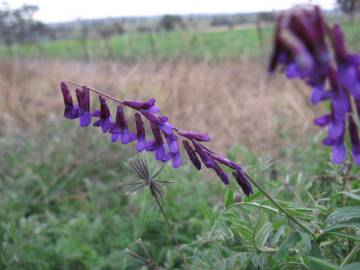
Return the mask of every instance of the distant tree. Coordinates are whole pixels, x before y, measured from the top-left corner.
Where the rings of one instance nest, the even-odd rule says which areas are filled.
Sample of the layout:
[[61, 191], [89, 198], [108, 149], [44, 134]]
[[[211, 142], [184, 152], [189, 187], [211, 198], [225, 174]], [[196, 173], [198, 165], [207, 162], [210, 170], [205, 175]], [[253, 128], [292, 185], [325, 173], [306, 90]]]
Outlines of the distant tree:
[[218, 26], [228, 26], [233, 25], [233, 23], [229, 17], [223, 16], [218, 16], [214, 18], [213, 18], [210, 24], [215, 27]]
[[7, 46], [11, 46], [15, 43], [33, 43], [38, 41], [42, 37], [48, 34], [49, 31], [45, 24], [42, 23], [33, 19], [34, 14], [38, 11], [38, 7], [31, 5], [23, 5], [22, 7], [15, 9], [10, 9], [7, 4], [3, 4], [3, 5], [0, 9], [0, 38]]
[[337, 3], [341, 10], [345, 13], [352, 17], [353, 20], [354, 18], [356, 13], [360, 11], [360, 0], [337, 0]]
[[259, 12], [257, 15], [257, 19], [256, 20], [261, 22], [270, 23], [268, 22], [273, 22], [275, 18], [274, 15], [274, 13], [270, 12]]
[[166, 31], [170, 31], [174, 30], [178, 27], [183, 28], [185, 28], [185, 25], [181, 17], [176, 15], [164, 15], [160, 21], [159, 24], [160, 28]]

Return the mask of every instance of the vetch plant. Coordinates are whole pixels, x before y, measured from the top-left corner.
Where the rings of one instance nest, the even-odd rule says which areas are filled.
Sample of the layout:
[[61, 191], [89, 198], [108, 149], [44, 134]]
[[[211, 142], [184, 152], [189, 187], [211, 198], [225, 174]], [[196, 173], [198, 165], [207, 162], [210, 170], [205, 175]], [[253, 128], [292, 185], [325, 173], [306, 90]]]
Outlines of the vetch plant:
[[[168, 117], [159, 115], [160, 110], [156, 105], [155, 99], [150, 99], [144, 102], [135, 100], [121, 100], [105, 94], [98, 90], [72, 82], [68, 82], [79, 87], [75, 91], [77, 100], [77, 104], [74, 103], [69, 87], [65, 82], [61, 82], [61, 89], [63, 96], [65, 106], [64, 113], [64, 117], [72, 120], [79, 119], [80, 128], [89, 126], [94, 119], [93, 126], [101, 129], [103, 133], [108, 133], [113, 143], [120, 142], [125, 145], [134, 142], [138, 153], [145, 151], [153, 152], [156, 160], [165, 163], [171, 160], [173, 169], [179, 168], [182, 164], [181, 148], [178, 142], [180, 136], [182, 139], [182, 144], [190, 160], [196, 169], [200, 170], [203, 166], [214, 171], [219, 177], [225, 185], [229, 185], [229, 177], [223, 170], [222, 166], [230, 168], [236, 181], [246, 195], [248, 196], [253, 193], [249, 177], [240, 165], [217, 153], [203, 144], [209, 142], [210, 138], [208, 134], [191, 131], [181, 130], [170, 123]], [[97, 93], [101, 108], [90, 110], [90, 91]], [[125, 113], [125, 109], [133, 111], [136, 131], [129, 130], [128, 120]], [[116, 114], [114, 119], [107, 104], [107, 99], [114, 101], [117, 106]], [[152, 134], [152, 139], [146, 132], [145, 123], [146, 121]]]
[[[165, 163], [172, 160], [172, 167], [176, 169], [182, 165], [182, 160], [178, 140], [178, 136], [183, 138], [183, 146], [190, 160], [196, 169], [200, 170], [204, 166], [209, 169], [213, 169], [225, 185], [229, 185], [229, 178], [220, 165], [225, 166], [233, 170], [232, 174], [238, 184], [246, 195], [250, 196], [253, 192], [251, 184], [253, 184], [290, 220], [306, 231], [310, 234], [314, 235], [312, 231], [295, 217], [290, 214], [269, 195], [260, 184], [255, 181], [236, 163], [217, 153], [203, 144], [209, 142], [211, 137], [207, 134], [191, 131], [182, 130], [169, 123], [168, 117], [164, 116], [159, 116], [160, 109], [155, 105], [155, 99], [151, 99], [145, 102], [133, 100], [121, 100], [105, 94], [98, 90], [72, 82], [68, 82], [82, 88], [76, 88], [75, 92], [78, 101], [78, 105], [74, 105], [70, 90], [65, 82], [61, 82], [61, 89], [64, 99], [65, 108], [64, 113], [65, 118], [71, 119], [75, 119], [79, 118], [80, 127], [88, 127], [91, 123], [93, 117], [97, 120], [92, 125], [101, 128], [103, 133], [110, 133], [112, 143], [120, 141], [123, 145], [136, 141], [136, 148], [137, 152], [149, 151], [154, 153], [155, 160]], [[146, 181], [137, 187], [140, 189], [148, 185], [156, 202], [163, 194], [162, 187], [153, 181]], [[130, 132], [124, 109], [127, 108], [135, 111], [134, 118], [136, 128], [136, 132]], [[100, 109], [90, 110], [90, 90], [99, 95]], [[117, 106], [116, 117], [114, 122], [105, 98], [109, 99], [115, 102]], [[146, 133], [143, 118], [146, 119], [152, 132], [153, 139], [149, 140]], [[150, 179], [148, 175], [142, 173], [142, 179], [146, 178]], [[135, 172], [134, 163], [129, 167]]]
[[332, 147], [332, 161], [336, 164], [343, 163], [346, 159], [345, 135], [348, 131], [352, 147], [352, 155], [355, 163], [360, 166], [360, 142], [358, 132], [357, 120], [360, 112], [360, 54], [354, 54], [348, 51], [343, 32], [338, 24], [330, 26], [324, 19], [318, 6], [312, 6], [303, 8], [296, 8], [281, 14], [277, 17], [273, 51], [270, 60], [269, 69], [270, 73], [280, 66], [288, 78], [299, 78], [312, 88], [311, 103], [315, 105], [323, 102], [330, 102], [330, 112], [314, 120], [315, 125], [328, 128], [328, 135], [323, 141], [324, 145]]

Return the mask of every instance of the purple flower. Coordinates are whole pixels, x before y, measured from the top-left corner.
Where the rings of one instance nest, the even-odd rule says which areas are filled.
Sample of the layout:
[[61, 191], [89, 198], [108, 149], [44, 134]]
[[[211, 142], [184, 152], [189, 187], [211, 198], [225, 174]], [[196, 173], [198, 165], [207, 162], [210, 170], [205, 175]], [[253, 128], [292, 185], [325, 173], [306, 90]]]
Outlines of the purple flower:
[[144, 112], [153, 113], [151, 114], [155, 113], [160, 112], [160, 110], [159, 108], [155, 106], [155, 99], [152, 98], [145, 102], [134, 100], [127, 100], [123, 101], [123, 105], [130, 107], [136, 110], [140, 110]]
[[241, 170], [235, 170], [237, 171], [233, 171], [233, 173], [232, 173], [237, 182], [242, 189], [246, 196], [250, 196], [253, 192], [251, 185], [246, 174], [246, 173]]
[[84, 87], [83, 85], [82, 90], [78, 89], [76, 89], [76, 94], [79, 106], [80, 125], [81, 127], [85, 127], [89, 126], [91, 122], [90, 103], [90, 97], [89, 90], [85, 85]]
[[232, 169], [237, 170], [241, 170], [241, 167], [237, 164], [234, 162], [233, 162], [226, 158], [218, 155], [212, 155], [212, 158], [220, 163], [221, 163], [226, 166]]
[[139, 152], [143, 152], [141, 151], [145, 150], [146, 144], [146, 135], [144, 126], [144, 122], [143, 122], [140, 114], [139, 113], [135, 113], [135, 120], [137, 133], [136, 135], [137, 139], [136, 150]]
[[61, 89], [63, 96], [65, 108], [64, 111], [64, 117], [68, 119], [75, 119], [79, 117], [79, 107], [73, 105], [73, 100], [69, 90], [65, 82], [61, 82]]
[[329, 125], [333, 120], [333, 116], [331, 114], [328, 114], [324, 115], [315, 119], [314, 122], [314, 124], [319, 125], [317, 126], [323, 127]]
[[225, 185], [228, 185], [229, 183], [229, 179], [227, 175], [219, 165], [215, 162], [214, 161], [214, 166], [213, 168], [216, 173]]
[[184, 140], [183, 139], [183, 144], [184, 148], [186, 151], [190, 160], [197, 170], [200, 170], [201, 168], [201, 163], [198, 158], [195, 151], [194, 150], [191, 146], [188, 141]]
[[332, 150], [332, 162], [335, 164], [339, 164], [343, 163], [346, 159], [346, 148], [343, 142], [340, 142], [333, 145]]
[[187, 138], [191, 140], [194, 140], [206, 142], [210, 141], [210, 138], [208, 134], [201, 133], [190, 131], [184, 131], [182, 130], [178, 132], [179, 134], [180, 135]]
[[167, 135], [165, 132], [164, 134], [167, 141], [168, 147], [170, 152], [167, 154], [169, 154], [171, 159], [172, 159], [172, 166], [175, 168], [177, 168], [181, 166], [182, 165], [182, 161], [179, 148], [177, 141], [177, 136], [174, 134]]
[[155, 123], [151, 123], [151, 127], [154, 138], [154, 140], [148, 143], [146, 147], [146, 150], [149, 151], [154, 151], [156, 160], [162, 161], [166, 161], [166, 156], [165, 149], [162, 136], [161, 137], [161, 132], [159, 128]]
[[122, 144], [127, 144], [135, 140], [136, 140], [136, 135], [131, 132], [128, 129], [128, 125], [125, 116], [124, 110], [122, 105], [118, 105], [117, 107], [116, 122], [115, 122], [110, 130], [110, 132], [112, 135], [111, 139], [113, 143], [114, 142], [118, 140], [120, 140]]
[[169, 135], [173, 133], [174, 128], [175, 127], [168, 122], [168, 117], [166, 116], [161, 116], [159, 117], [152, 113], [146, 111], [142, 111], [143, 115], [150, 121], [151, 125], [155, 124], [157, 126], [165, 133]]
[[342, 86], [347, 88], [355, 99], [360, 99], [360, 80], [359, 71], [360, 59], [360, 55], [353, 55], [349, 54], [346, 48], [344, 36], [341, 30], [339, 25], [335, 24], [331, 30], [331, 34], [330, 36], [336, 59], [338, 66], [338, 75], [340, 83]]
[[100, 112], [97, 111], [95, 114], [93, 112], [93, 116], [99, 116], [101, 118], [92, 124], [96, 127], [101, 127], [101, 128], [104, 134], [105, 133], [111, 129], [113, 125], [113, 124], [111, 121], [111, 116], [110, 111], [105, 99], [101, 96], [99, 96], [100, 108]]
[[215, 163], [213, 159], [211, 157], [205, 148], [200, 144], [193, 140], [192, 142], [196, 152], [199, 156], [203, 164], [208, 168], [213, 168], [215, 167]]
[[324, 98], [320, 95], [323, 91], [324, 84], [326, 77], [327, 71], [330, 65], [331, 57], [325, 41], [325, 24], [319, 8], [315, 7], [314, 9], [294, 9], [289, 12], [282, 14], [277, 18], [273, 52], [270, 59], [269, 71], [274, 71], [279, 64], [285, 65], [285, 73], [288, 78], [293, 78], [298, 77], [305, 80], [310, 86], [314, 87], [314, 94], [312, 98], [312, 102], [317, 103], [319, 99]]

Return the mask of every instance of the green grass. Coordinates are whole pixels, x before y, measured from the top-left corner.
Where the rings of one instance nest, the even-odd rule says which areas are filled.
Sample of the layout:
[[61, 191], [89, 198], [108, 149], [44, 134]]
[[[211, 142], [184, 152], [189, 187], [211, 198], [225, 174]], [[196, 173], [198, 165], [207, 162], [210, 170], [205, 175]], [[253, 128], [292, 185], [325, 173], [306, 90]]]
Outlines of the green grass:
[[[247, 170], [287, 211], [311, 229], [316, 235], [317, 239], [300, 229], [283, 215], [256, 188], [253, 196], [237, 201], [239, 188], [233, 183], [226, 189], [217, 178], [195, 170], [192, 166], [187, 165], [177, 170], [167, 167], [160, 175], [160, 179], [171, 179], [176, 182], [167, 185], [165, 197], [162, 202], [189, 264], [186, 268], [148, 189], [135, 194], [127, 195], [128, 188], [120, 184], [138, 181], [124, 164], [127, 159], [134, 156], [133, 147], [110, 143], [107, 137], [92, 128], [80, 129], [75, 122], [53, 119], [43, 124], [48, 128], [37, 134], [24, 133], [11, 136], [0, 135], [0, 269], [147, 269], [125, 252], [126, 248], [138, 253], [142, 253], [136, 241], [141, 238], [157, 264], [169, 269], [340, 269], [340, 264], [345, 263], [349, 267], [341, 269], [358, 269], [360, 257], [356, 250], [360, 240], [360, 181], [348, 178], [359, 174], [359, 168], [336, 167], [329, 162], [328, 150], [321, 146], [321, 135], [314, 136], [307, 147], [287, 147], [279, 150], [278, 158], [258, 157], [242, 146], [234, 146], [227, 155], [236, 160], [241, 159]], [[152, 167], [160, 167], [155, 162], [151, 162]], [[354, 254], [346, 259], [353, 250]]]
[[[272, 28], [266, 27], [261, 31], [262, 41], [259, 43], [259, 35], [255, 28], [243, 29], [215, 32], [183, 32], [177, 31], [166, 33], [137, 33], [131, 32], [121, 36], [117, 36], [113, 37], [107, 42], [100, 39], [89, 40], [85, 48], [79, 40], [68, 40], [50, 41], [44, 42], [39, 45], [16, 45], [11, 49], [0, 45], [0, 59], [7, 59], [15, 56], [21, 58], [42, 58], [51, 59], [84, 60], [88, 59], [95, 60], [111, 59], [126, 62], [132, 62], [156, 59], [171, 61], [180, 59], [220, 61], [228, 59], [237, 60], [243, 59], [244, 56], [251, 57], [263, 57], [269, 53], [272, 45]], [[359, 23], [353, 24], [345, 20], [342, 23], [346, 37], [351, 48], [355, 50], [360, 50], [360, 40]]]
[[[107, 43], [99, 39], [93, 40], [89, 40], [87, 44], [88, 52], [92, 59], [105, 59], [109, 58], [124, 61], [130, 62], [155, 58], [165, 60], [175, 60], [181, 58], [189, 58], [195, 60], [204, 59], [208, 59], [216, 61], [224, 58], [239, 59], [244, 55], [254, 56], [258, 56], [259, 46], [256, 29], [245, 29], [243, 30], [238, 30], [219, 32], [179, 32], [140, 34], [138, 33], [129, 33], [124, 35], [111, 38]], [[86, 58], [86, 51], [78, 40], [63, 40], [59, 41], [51, 41], [42, 43], [41, 46], [31, 45], [23, 45], [15, 46], [12, 51], [4, 47], [0, 47], [0, 59], [10, 57], [14, 55], [21, 58], [34, 58], [38, 57], [66, 59], [70, 60], [82, 60]], [[267, 46], [271, 40], [271, 32], [268, 28], [263, 30], [264, 40]]]

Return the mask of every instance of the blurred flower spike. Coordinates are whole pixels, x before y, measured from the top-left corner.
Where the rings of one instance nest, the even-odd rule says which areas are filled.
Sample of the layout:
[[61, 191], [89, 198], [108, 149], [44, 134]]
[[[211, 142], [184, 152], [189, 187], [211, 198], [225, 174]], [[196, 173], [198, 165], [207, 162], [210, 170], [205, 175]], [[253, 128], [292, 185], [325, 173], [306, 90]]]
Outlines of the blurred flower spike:
[[[205, 146], [204, 143], [210, 141], [210, 135], [198, 132], [181, 130], [170, 123], [168, 117], [159, 115], [160, 110], [156, 105], [156, 99], [150, 99], [144, 102], [135, 100], [120, 100], [105, 94], [95, 89], [85, 86], [81, 86], [75, 83], [70, 83], [81, 87], [75, 89], [78, 105], [73, 104], [73, 101], [69, 87], [65, 82], [61, 82], [61, 90], [63, 95], [65, 107], [64, 112], [64, 117], [68, 119], [80, 119], [80, 126], [85, 127], [89, 126], [94, 118], [93, 126], [101, 128], [103, 133], [108, 133], [113, 143], [119, 142], [123, 144], [135, 143], [135, 148], [138, 153], [144, 151], [153, 152], [155, 159], [163, 163], [171, 161], [173, 168], [178, 168], [183, 165], [182, 158], [181, 149], [179, 145], [179, 138], [182, 138], [182, 144], [189, 159], [196, 169], [201, 170], [202, 164], [207, 168], [213, 170], [219, 177], [225, 185], [229, 184], [229, 177], [225, 172], [223, 166], [232, 170], [232, 174], [242, 190], [248, 196], [253, 193], [249, 178], [240, 166]], [[90, 96], [89, 91], [95, 92], [98, 96], [99, 104], [99, 108], [92, 110], [90, 108]], [[114, 117], [112, 117], [110, 110], [107, 104], [106, 100], [112, 100], [118, 106]], [[133, 121], [135, 130], [131, 131], [127, 121]], [[133, 117], [129, 117], [130, 113], [133, 112]], [[129, 114], [125, 114], [128, 109]], [[147, 130], [150, 131], [147, 135]]]
[[288, 78], [301, 78], [312, 90], [310, 102], [314, 105], [324, 102], [329, 102], [330, 112], [315, 119], [314, 123], [322, 127], [327, 127], [328, 133], [323, 141], [324, 145], [332, 147], [332, 161], [336, 164], [342, 164], [346, 159], [345, 136], [349, 134], [352, 147], [352, 155], [355, 163], [360, 166], [360, 148], [357, 123], [360, 111], [360, 54], [353, 54], [348, 51], [343, 33], [339, 25], [330, 26], [324, 19], [319, 6], [308, 6], [310, 7], [296, 8], [282, 13], [277, 16], [273, 50], [270, 60], [269, 71], [273, 72], [277, 67], [282, 66], [282, 70]]

